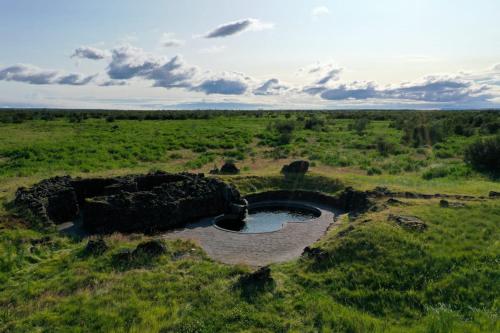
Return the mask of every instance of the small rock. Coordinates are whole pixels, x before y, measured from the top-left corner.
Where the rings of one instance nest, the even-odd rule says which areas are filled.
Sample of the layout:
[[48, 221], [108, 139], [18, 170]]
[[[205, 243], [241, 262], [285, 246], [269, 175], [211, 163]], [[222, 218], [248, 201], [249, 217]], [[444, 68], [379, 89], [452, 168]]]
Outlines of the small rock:
[[386, 203], [390, 205], [394, 205], [398, 206], [398, 205], [402, 206], [406, 206], [408, 204], [404, 202], [394, 198], [391, 198], [387, 200]]
[[499, 198], [500, 196], [500, 192], [492, 191], [490, 191], [489, 196], [491, 198]]
[[217, 168], [213, 168], [215, 169], [211, 169], [209, 172], [209, 174], [216, 175], [220, 174], [220, 170]]
[[370, 192], [372, 194], [377, 197], [380, 197], [389, 196], [393, 194], [387, 187], [376, 186], [374, 190]]
[[221, 167], [220, 172], [222, 174], [239, 174], [240, 172], [240, 171], [233, 162], [227, 162]]
[[419, 219], [419, 218], [411, 216], [399, 216], [390, 214], [388, 218], [389, 221], [394, 221], [399, 225], [405, 228], [418, 231], [422, 231], [426, 229], [427, 227], [426, 223]]
[[152, 240], [150, 241], [144, 242], [138, 245], [134, 251], [133, 250], [133, 255], [142, 254], [146, 254], [150, 256], [158, 256], [166, 253], [167, 249], [164, 243], [160, 240]]
[[121, 263], [129, 262], [133, 259], [134, 255], [133, 251], [129, 249], [123, 249], [121, 250], [113, 256], [114, 260]]
[[93, 240], [89, 240], [83, 252], [87, 255], [102, 255], [109, 248], [106, 243], [102, 238], [98, 238], [100, 239]]
[[[350, 225], [349, 227], [339, 232], [338, 232], [337, 236], [340, 237], [344, 237], [349, 233], [353, 231], [355, 229], [354, 226]], [[366, 223], [372, 220], [366, 220], [361, 223]]]
[[466, 206], [465, 204], [457, 202], [450, 202], [444, 199], [440, 201], [440, 207], [445, 208], [462, 208]]
[[371, 212], [379, 212], [384, 210], [388, 208], [387, 207], [385, 204], [376, 204], [372, 206], [371, 206], [369, 210]]
[[256, 285], [260, 286], [268, 284], [273, 282], [273, 279], [271, 275], [271, 269], [268, 267], [270, 266], [266, 266], [261, 268], [254, 272], [245, 275], [240, 278], [240, 282], [244, 285]]
[[449, 201], [443, 199], [443, 200], [440, 201], [440, 207], [444, 208], [448, 208], [449, 206]]
[[288, 165], [283, 166], [281, 173], [286, 174], [304, 174], [308, 172], [309, 166], [310, 165], [308, 161], [304, 161], [300, 160], [302, 161], [295, 161], [291, 163]]
[[30, 240], [31, 245], [43, 245], [51, 243], [52, 241], [50, 236], [44, 236], [44, 237], [36, 239], [34, 239]]
[[412, 192], [405, 192], [405, 196], [406, 198], [417, 199], [420, 197], [418, 193]]
[[318, 262], [320, 262], [329, 258], [329, 255], [325, 250], [318, 248], [305, 247], [303, 251], [302, 256], [304, 256], [313, 259]]

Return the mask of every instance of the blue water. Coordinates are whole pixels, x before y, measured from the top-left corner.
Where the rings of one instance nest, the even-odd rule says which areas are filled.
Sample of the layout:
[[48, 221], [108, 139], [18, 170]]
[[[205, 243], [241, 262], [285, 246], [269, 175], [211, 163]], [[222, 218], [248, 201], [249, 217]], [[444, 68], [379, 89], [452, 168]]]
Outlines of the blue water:
[[315, 215], [311, 212], [305, 210], [285, 208], [281, 209], [273, 208], [261, 208], [250, 211], [245, 221], [245, 226], [239, 231], [243, 233], [259, 233], [275, 231], [281, 229], [285, 222], [304, 222], [315, 218]]

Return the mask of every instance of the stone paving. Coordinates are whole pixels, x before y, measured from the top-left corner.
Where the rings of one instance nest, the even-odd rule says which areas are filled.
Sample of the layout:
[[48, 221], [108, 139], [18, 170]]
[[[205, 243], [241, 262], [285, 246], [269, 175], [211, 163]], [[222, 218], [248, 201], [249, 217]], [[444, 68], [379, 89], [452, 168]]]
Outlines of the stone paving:
[[263, 266], [271, 263], [288, 261], [298, 257], [302, 254], [303, 249], [320, 239], [335, 221], [336, 211], [327, 207], [307, 202], [297, 202], [315, 207], [321, 211], [321, 216], [310, 221], [299, 223], [287, 222], [281, 230], [267, 233], [247, 234], [221, 230], [213, 225], [213, 218], [204, 219], [183, 229], [169, 232], [162, 236], [166, 239], [187, 239], [198, 243], [212, 259], [229, 264], [246, 264], [252, 266]]

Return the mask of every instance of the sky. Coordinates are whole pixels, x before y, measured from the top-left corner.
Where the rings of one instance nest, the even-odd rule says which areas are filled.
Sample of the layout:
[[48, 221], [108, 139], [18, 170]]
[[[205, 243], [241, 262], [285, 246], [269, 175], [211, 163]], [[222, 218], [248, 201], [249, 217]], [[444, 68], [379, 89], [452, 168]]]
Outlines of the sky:
[[433, 109], [500, 108], [500, 1], [496, 0], [252, 0], [143, 0], [74, 0], [0, 0], [0, 107], [143, 109], [344, 109], [352, 108]]

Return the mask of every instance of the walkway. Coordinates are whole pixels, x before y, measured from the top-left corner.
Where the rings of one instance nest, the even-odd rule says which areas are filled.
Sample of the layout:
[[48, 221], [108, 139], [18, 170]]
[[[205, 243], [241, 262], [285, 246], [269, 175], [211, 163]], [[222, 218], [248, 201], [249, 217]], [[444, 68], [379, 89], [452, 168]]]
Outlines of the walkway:
[[288, 261], [300, 256], [304, 248], [320, 239], [334, 221], [335, 211], [317, 204], [302, 202], [298, 202], [313, 206], [321, 210], [321, 216], [308, 222], [297, 223], [289, 222], [280, 230], [268, 233], [252, 234], [245, 234], [225, 231], [217, 228], [212, 224], [213, 218], [204, 219], [183, 229], [169, 232], [162, 236], [166, 239], [187, 239], [198, 243], [212, 259], [229, 264], [246, 264], [252, 266], [263, 266], [271, 263]]

